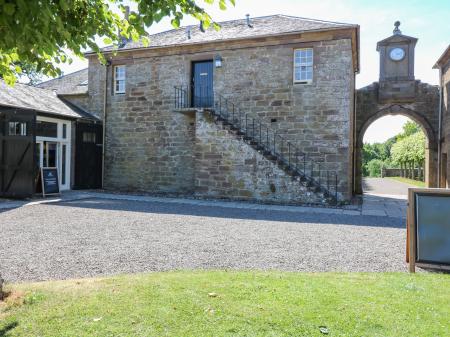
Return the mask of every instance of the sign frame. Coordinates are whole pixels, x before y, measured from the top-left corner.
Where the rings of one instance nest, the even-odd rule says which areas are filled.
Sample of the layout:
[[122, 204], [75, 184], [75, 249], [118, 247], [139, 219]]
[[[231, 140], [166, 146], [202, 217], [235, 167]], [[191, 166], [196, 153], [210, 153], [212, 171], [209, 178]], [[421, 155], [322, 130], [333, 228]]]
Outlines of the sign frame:
[[[49, 195], [60, 195], [61, 190], [60, 189], [60, 185], [58, 168], [56, 167], [41, 167], [40, 171], [41, 177], [42, 194], [44, 198]], [[46, 193], [45, 191], [44, 174], [44, 170], [56, 170], [56, 177], [58, 189], [58, 192], [52, 193]]]
[[417, 261], [416, 257], [417, 251], [417, 239], [416, 198], [416, 194], [435, 196], [448, 196], [450, 199], [450, 189], [440, 188], [408, 188], [408, 194], [407, 225], [406, 259], [409, 264], [409, 273], [415, 273], [415, 267], [423, 267], [450, 271], [450, 265], [439, 263]]

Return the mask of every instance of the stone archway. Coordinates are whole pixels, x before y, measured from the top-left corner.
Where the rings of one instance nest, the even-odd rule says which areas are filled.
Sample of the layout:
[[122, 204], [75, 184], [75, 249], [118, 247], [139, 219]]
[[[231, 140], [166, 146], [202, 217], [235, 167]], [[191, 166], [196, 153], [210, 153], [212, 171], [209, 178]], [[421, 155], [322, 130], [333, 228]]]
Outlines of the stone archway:
[[417, 112], [406, 108], [400, 105], [395, 104], [384, 108], [367, 118], [363, 123], [356, 137], [355, 178], [355, 194], [362, 194], [362, 157], [363, 137], [369, 126], [375, 121], [385, 116], [392, 115], [403, 115], [413, 120], [421, 126], [425, 134], [427, 139], [425, 153], [425, 180], [427, 187], [432, 187], [436, 186], [437, 145], [433, 129], [427, 120]]
[[434, 86], [416, 81], [416, 94], [414, 99], [404, 103], [398, 102], [379, 102], [378, 97], [378, 83], [369, 86], [358, 90], [357, 97], [354, 142], [354, 170], [353, 174], [354, 178], [353, 185], [355, 194], [362, 194], [362, 156], [363, 138], [367, 129], [375, 120], [388, 115], [402, 115], [412, 119], [421, 126], [427, 138], [426, 148], [425, 179], [427, 187], [437, 187], [438, 145], [439, 112], [438, 89]]

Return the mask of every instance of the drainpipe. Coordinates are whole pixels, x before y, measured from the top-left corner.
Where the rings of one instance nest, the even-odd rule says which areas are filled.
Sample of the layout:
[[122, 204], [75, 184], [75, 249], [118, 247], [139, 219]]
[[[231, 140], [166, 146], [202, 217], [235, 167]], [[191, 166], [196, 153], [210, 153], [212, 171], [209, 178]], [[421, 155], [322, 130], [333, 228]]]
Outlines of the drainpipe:
[[437, 188], [441, 187], [441, 154], [442, 148], [441, 150], [442, 128], [442, 115], [443, 93], [442, 72], [442, 67], [439, 67], [439, 117], [438, 124], [439, 122], [438, 131], [438, 156], [437, 167]]
[[107, 106], [107, 93], [108, 87], [107, 83], [108, 75], [108, 68], [111, 64], [111, 62], [107, 61], [105, 65], [105, 80], [104, 87], [103, 108], [103, 112], [102, 139], [103, 142], [102, 147], [102, 181], [101, 185], [103, 190], [104, 188], [104, 183], [105, 163], [105, 159], [106, 137], [106, 128]]
[[356, 130], [356, 123], [357, 103], [357, 99], [356, 78], [356, 71], [354, 74], [353, 102], [353, 111], [352, 120], [353, 128], [352, 132], [353, 136], [352, 153], [353, 172], [352, 187], [352, 194], [355, 195], [356, 193], [356, 187], [357, 179], [356, 174], [357, 170], [356, 166], [357, 166], [356, 158], [357, 138], [356, 140], [357, 135]]

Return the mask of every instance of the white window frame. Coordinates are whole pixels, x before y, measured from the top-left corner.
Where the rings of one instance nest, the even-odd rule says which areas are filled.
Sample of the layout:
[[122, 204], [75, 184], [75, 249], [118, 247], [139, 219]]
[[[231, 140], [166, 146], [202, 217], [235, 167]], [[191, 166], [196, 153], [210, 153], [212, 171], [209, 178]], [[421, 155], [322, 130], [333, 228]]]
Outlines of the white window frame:
[[[59, 172], [60, 188], [62, 190], [70, 190], [71, 184], [71, 165], [72, 160], [71, 153], [71, 141], [72, 143], [71, 132], [72, 122], [68, 120], [65, 120], [41, 116], [37, 116], [37, 121], [51, 122], [57, 124], [57, 137], [48, 137], [36, 136], [36, 143], [40, 143], [41, 145], [40, 151], [43, 151], [43, 142], [46, 141], [53, 142], [57, 143], [57, 159], [56, 157], [58, 172]], [[62, 176], [61, 172], [62, 166], [61, 159], [62, 161], [62, 145], [66, 145], [66, 158], [65, 173], [66, 181], [64, 185], [62, 183]], [[66, 124], [66, 136], [67, 137], [63, 138], [63, 124]], [[41, 154], [41, 163], [38, 164], [42, 166], [43, 157]]]
[[114, 94], [125, 94], [126, 90], [126, 66], [124, 65], [116, 65], [118, 66], [114, 66]]
[[11, 136], [27, 136], [27, 123], [23, 121], [10, 121], [8, 127], [8, 134]]
[[[314, 72], [314, 51], [312, 47], [302, 48], [294, 49], [293, 76], [294, 84], [310, 84], [313, 82]], [[300, 71], [300, 78], [297, 78], [297, 72]], [[305, 78], [301, 78], [301, 74], [306, 74]], [[306, 75], [309, 73], [311, 74], [310, 78]], [[307, 67], [303, 71], [302, 67]], [[309, 56], [308, 54], [309, 50], [311, 52]], [[303, 55], [300, 53], [305, 53]]]

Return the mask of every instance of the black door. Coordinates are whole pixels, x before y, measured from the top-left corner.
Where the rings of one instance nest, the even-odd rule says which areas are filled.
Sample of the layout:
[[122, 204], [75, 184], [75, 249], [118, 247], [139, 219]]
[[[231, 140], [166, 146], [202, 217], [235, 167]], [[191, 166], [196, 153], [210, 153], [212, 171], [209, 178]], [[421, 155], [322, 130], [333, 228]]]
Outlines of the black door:
[[35, 162], [35, 139], [36, 113], [32, 111], [0, 107], [0, 197], [24, 198], [33, 196], [34, 191], [36, 175], [38, 171]]
[[77, 121], [76, 126], [75, 169], [75, 178], [74, 189], [92, 189], [101, 188], [102, 184], [102, 143], [103, 139], [102, 134], [102, 124], [97, 124]]
[[213, 93], [213, 61], [203, 61], [199, 62], [194, 62], [192, 66], [193, 70], [192, 82], [193, 88], [192, 103], [193, 107], [212, 107], [214, 102]]

